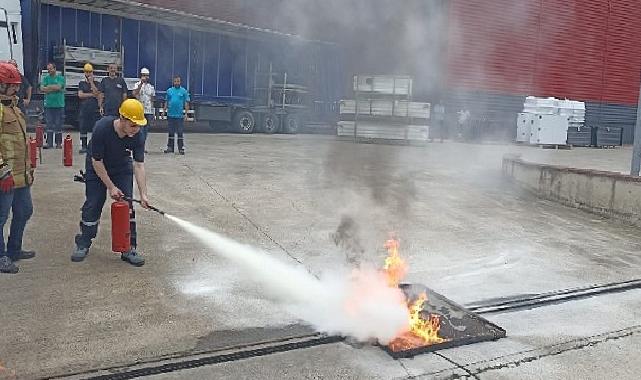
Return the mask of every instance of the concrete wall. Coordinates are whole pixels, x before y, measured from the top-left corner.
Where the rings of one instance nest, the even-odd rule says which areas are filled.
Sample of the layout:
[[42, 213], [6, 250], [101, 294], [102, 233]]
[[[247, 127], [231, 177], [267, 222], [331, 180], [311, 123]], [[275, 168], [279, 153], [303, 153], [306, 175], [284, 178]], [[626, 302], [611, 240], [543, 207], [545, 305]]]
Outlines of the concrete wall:
[[503, 159], [503, 175], [511, 179], [519, 185], [542, 198], [560, 202], [565, 205], [612, 217], [641, 226], [641, 178], [618, 173], [533, 163], [521, 160], [518, 156], [506, 155]]

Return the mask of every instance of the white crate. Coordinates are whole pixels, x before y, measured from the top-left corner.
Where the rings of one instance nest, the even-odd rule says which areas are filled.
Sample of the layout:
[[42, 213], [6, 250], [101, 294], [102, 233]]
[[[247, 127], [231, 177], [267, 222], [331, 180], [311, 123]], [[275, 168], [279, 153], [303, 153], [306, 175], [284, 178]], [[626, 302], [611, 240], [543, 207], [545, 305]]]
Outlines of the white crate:
[[517, 142], [528, 143], [530, 142], [531, 127], [536, 114], [528, 113], [519, 113], [517, 117], [517, 133], [516, 140]]
[[530, 137], [530, 144], [553, 145], [565, 145], [567, 142], [567, 132], [569, 124], [568, 116], [558, 115], [536, 115], [531, 126]]

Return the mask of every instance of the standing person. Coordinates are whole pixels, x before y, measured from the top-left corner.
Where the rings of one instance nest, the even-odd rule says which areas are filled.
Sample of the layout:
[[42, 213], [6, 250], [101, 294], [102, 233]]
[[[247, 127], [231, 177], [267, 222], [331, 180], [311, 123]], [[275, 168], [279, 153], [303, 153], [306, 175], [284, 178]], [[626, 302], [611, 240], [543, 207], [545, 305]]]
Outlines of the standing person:
[[47, 134], [47, 144], [43, 149], [52, 149], [54, 142], [54, 132], [55, 136], [56, 149], [62, 149], [62, 132], [64, 116], [65, 99], [64, 95], [65, 87], [65, 79], [62, 75], [58, 74], [54, 63], [49, 63], [47, 66], [48, 75], [45, 75], [42, 80], [40, 90], [45, 94], [44, 105]]
[[[25, 227], [33, 212], [33, 208], [30, 188], [33, 182], [33, 171], [30, 164], [29, 146], [27, 142], [26, 124], [22, 114], [17, 105], [17, 94], [21, 81], [21, 75], [12, 64], [3, 62], [0, 66], [0, 217], [0, 273], [18, 273], [18, 267], [13, 262], [24, 259], [29, 259], [35, 257], [35, 252], [22, 250], [22, 243]], [[5, 247], [4, 234], [4, 227], [11, 211], [12, 218], [8, 240]]]
[[[21, 82], [20, 87], [17, 94], [18, 98], [18, 105], [24, 115], [26, 115], [26, 107], [28, 107], [30, 103], [32, 95], [32, 86], [28, 79], [21, 73], [20, 74], [21, 78]], [[13, 58], [9, 62], [18, 70], [18, 64]]]
[[[86, 162], [85, 193], [86, 199], [82, 208], [80, 227], [80, 234], [76, 235], [75, 240], [76, 247], [71, 257], [72, 262], [81, 262], [86, 258], [93, 239], [97, 236], [99, 222], [107, 193], [113, 200], [120, 200], [126, 197], [131, 199], [133, 195], [133, 179], [135, 175], [142, 206], [146, 208], [149, 204], [147, 193], [145, 168], [144, 167], [144, 141], [139, 129], [148, 123], [144, 116], [143, 106], [138, 100], [128, 99], [123, 102], [119, 110], [120, 117], [108, 116], [104, 117], [96, 123], [89, 146]], [[129, 201], [130, 215], [131, 251], [121, 253], [121, 259], [135, 266], [142, 266], [146, 260], [136, 251], [136, 231], [135, 214], [132, 201]]]
[[[434, 128], [438, 131], [440, 138], [440, 142], [442, 143], [444, 138], [445, 132], [445, 109], [440, 99], [434, 107]], [[431, 136], [430, 140], [433, 141], [434, 138]]]
[[177, 147], [180, 155], [184, 155], [184, 142], [183, 138], [184, 126], [184, 121], [187, 117], [189, 106], [190, 97], [188, 91], [181, 86], [181, 80], [180, 76], [175, 76], [173, 80], [173, 87], [169, 88], [166, 93], [166, 100], [164, 104], [165, 115], [167, 113], [168, 127], [168, 143], [167, 148], [164, 153], [174, 153], [174, 136], [177, 135]]
[[104, 97], [104, 104], [100, 109], [100, 113], [105, 116], [118, 116], [118, 111], [122, 102], [127, 99], [127, 85], [123, 78], [117, 75], [117, 64], [108, 64], [108, 77], [103, 78], [100, 85], [100, 92], [102, 92]]
[[78, 96], [80, 100], [79, 115], [79, 120], [81, 147], [79, 151], [80, 155], [86, 153], [87, 149], [88, 133], [92, 131], [96, 122], [100, 117], [99, 110], [103, 100], [101, 92], [98, 90], [99, 84], [95, 81], [93, 73], [93, 66], [89, 63], [84, 64], [84, 73], [85, 77], [83, 81], [79, 82]]
[[142, 131], [145, 142], [146, 142], [149, 126], [154, 117], [154, 112], [155, 90], [154, 86], [149, 81], [150, 71], [146, 68], [142, 68], [140, 72], [140, 81], [137, 82], [133, 91], [133, 95], [143, 104], [145, 117], [147, 121], [147, 126], [142, 127]]
[[467, 140], [471, 137], [469, 132], [469, 127], [468, 127], [470, 116], [470, 112], [465, 108], [458, 112], [458, 138]]

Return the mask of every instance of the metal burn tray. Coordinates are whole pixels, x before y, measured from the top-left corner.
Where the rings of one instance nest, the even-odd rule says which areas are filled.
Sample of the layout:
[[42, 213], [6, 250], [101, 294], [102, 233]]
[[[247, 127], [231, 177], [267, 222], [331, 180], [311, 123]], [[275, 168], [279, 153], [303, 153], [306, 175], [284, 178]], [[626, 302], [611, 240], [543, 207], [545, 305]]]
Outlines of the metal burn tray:
[[431, 314], [436, 314], [440, 316], [440, 327], [439, 336], [447, 340], [443, 342], [399, 351], [394, 351], [386, 345], [380, 345], [389, 355], [396, 359], [407, 358], [426, 353], [480, 342], [497, 340], [506, 336], [506, 330], [473, 313], [423, 285], [417, 284], [402, 284], [398, 286], [403, 290], [408, 300], [415, 301], [422, 292], [427, 293], [427, 300], [424, 305], [422, 316], [426, 317]]

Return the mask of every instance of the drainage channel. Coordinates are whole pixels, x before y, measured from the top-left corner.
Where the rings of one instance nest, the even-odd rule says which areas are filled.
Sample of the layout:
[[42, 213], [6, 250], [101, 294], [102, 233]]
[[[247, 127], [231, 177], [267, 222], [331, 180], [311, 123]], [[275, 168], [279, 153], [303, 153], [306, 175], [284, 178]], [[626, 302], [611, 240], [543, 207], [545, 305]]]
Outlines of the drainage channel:
[[[169, 359], [141, 364], [133, 364], [117, 368], [90, 371], [69, 375], [50, 377], [45, 379], [60, 379], [73, 380], [77, 379], [100, 380], [125, 380], [148, 376], [170, 373], [211, 365], [270, 355], [277, 353], [298, 350], [326, 344], [337, 343], [343, 341], [344, 337], [330, 336], [319, 334], [308, 335], [219, 350], [213, 352], [191, 355], [177, 356]], [[479, 302], [466, 305], [465, 309], [469, 312], [479, 314], [486, 314], [515, 311], [574, 301], [590, 297], [614, 293], [618, 293], [641, 288], [641, 279], [561, 290], [545, 293], [533, 294], [517, 297], [507, 297], [497, 301]]]
[[567, 289], [518, 297], [507, 297], [502, 300], [485, 303], [475, 303], [466, 305], [466, 309], [471, 312], [478, 314], [486, 314], [535, 308], [578, 300], [590, 297], [614, 293], [618, 293], [636, 289], [641, 289], [641, 279], [632, 280], [577, 288]]
[[126, 380], [149, 376], [165, 374], [217, 364], [270, 355], [277, 353], [298, 350], [315, 346], [341, 342], [345, 338], [336, 336], [328, 336], [321, 334], [312, 334], [314, 335], [252, 345], [241, 348], [235, 348], [225, 349], [210, 353], [205, 353], [197, 355], [179, 356], [170, 359], [142, 364], [134, 364], [123, 367], [91, 371], [57, 377], [49, 377], [45, 379], [58, 379], [73, 380], [77, 379], [96, 380]]

